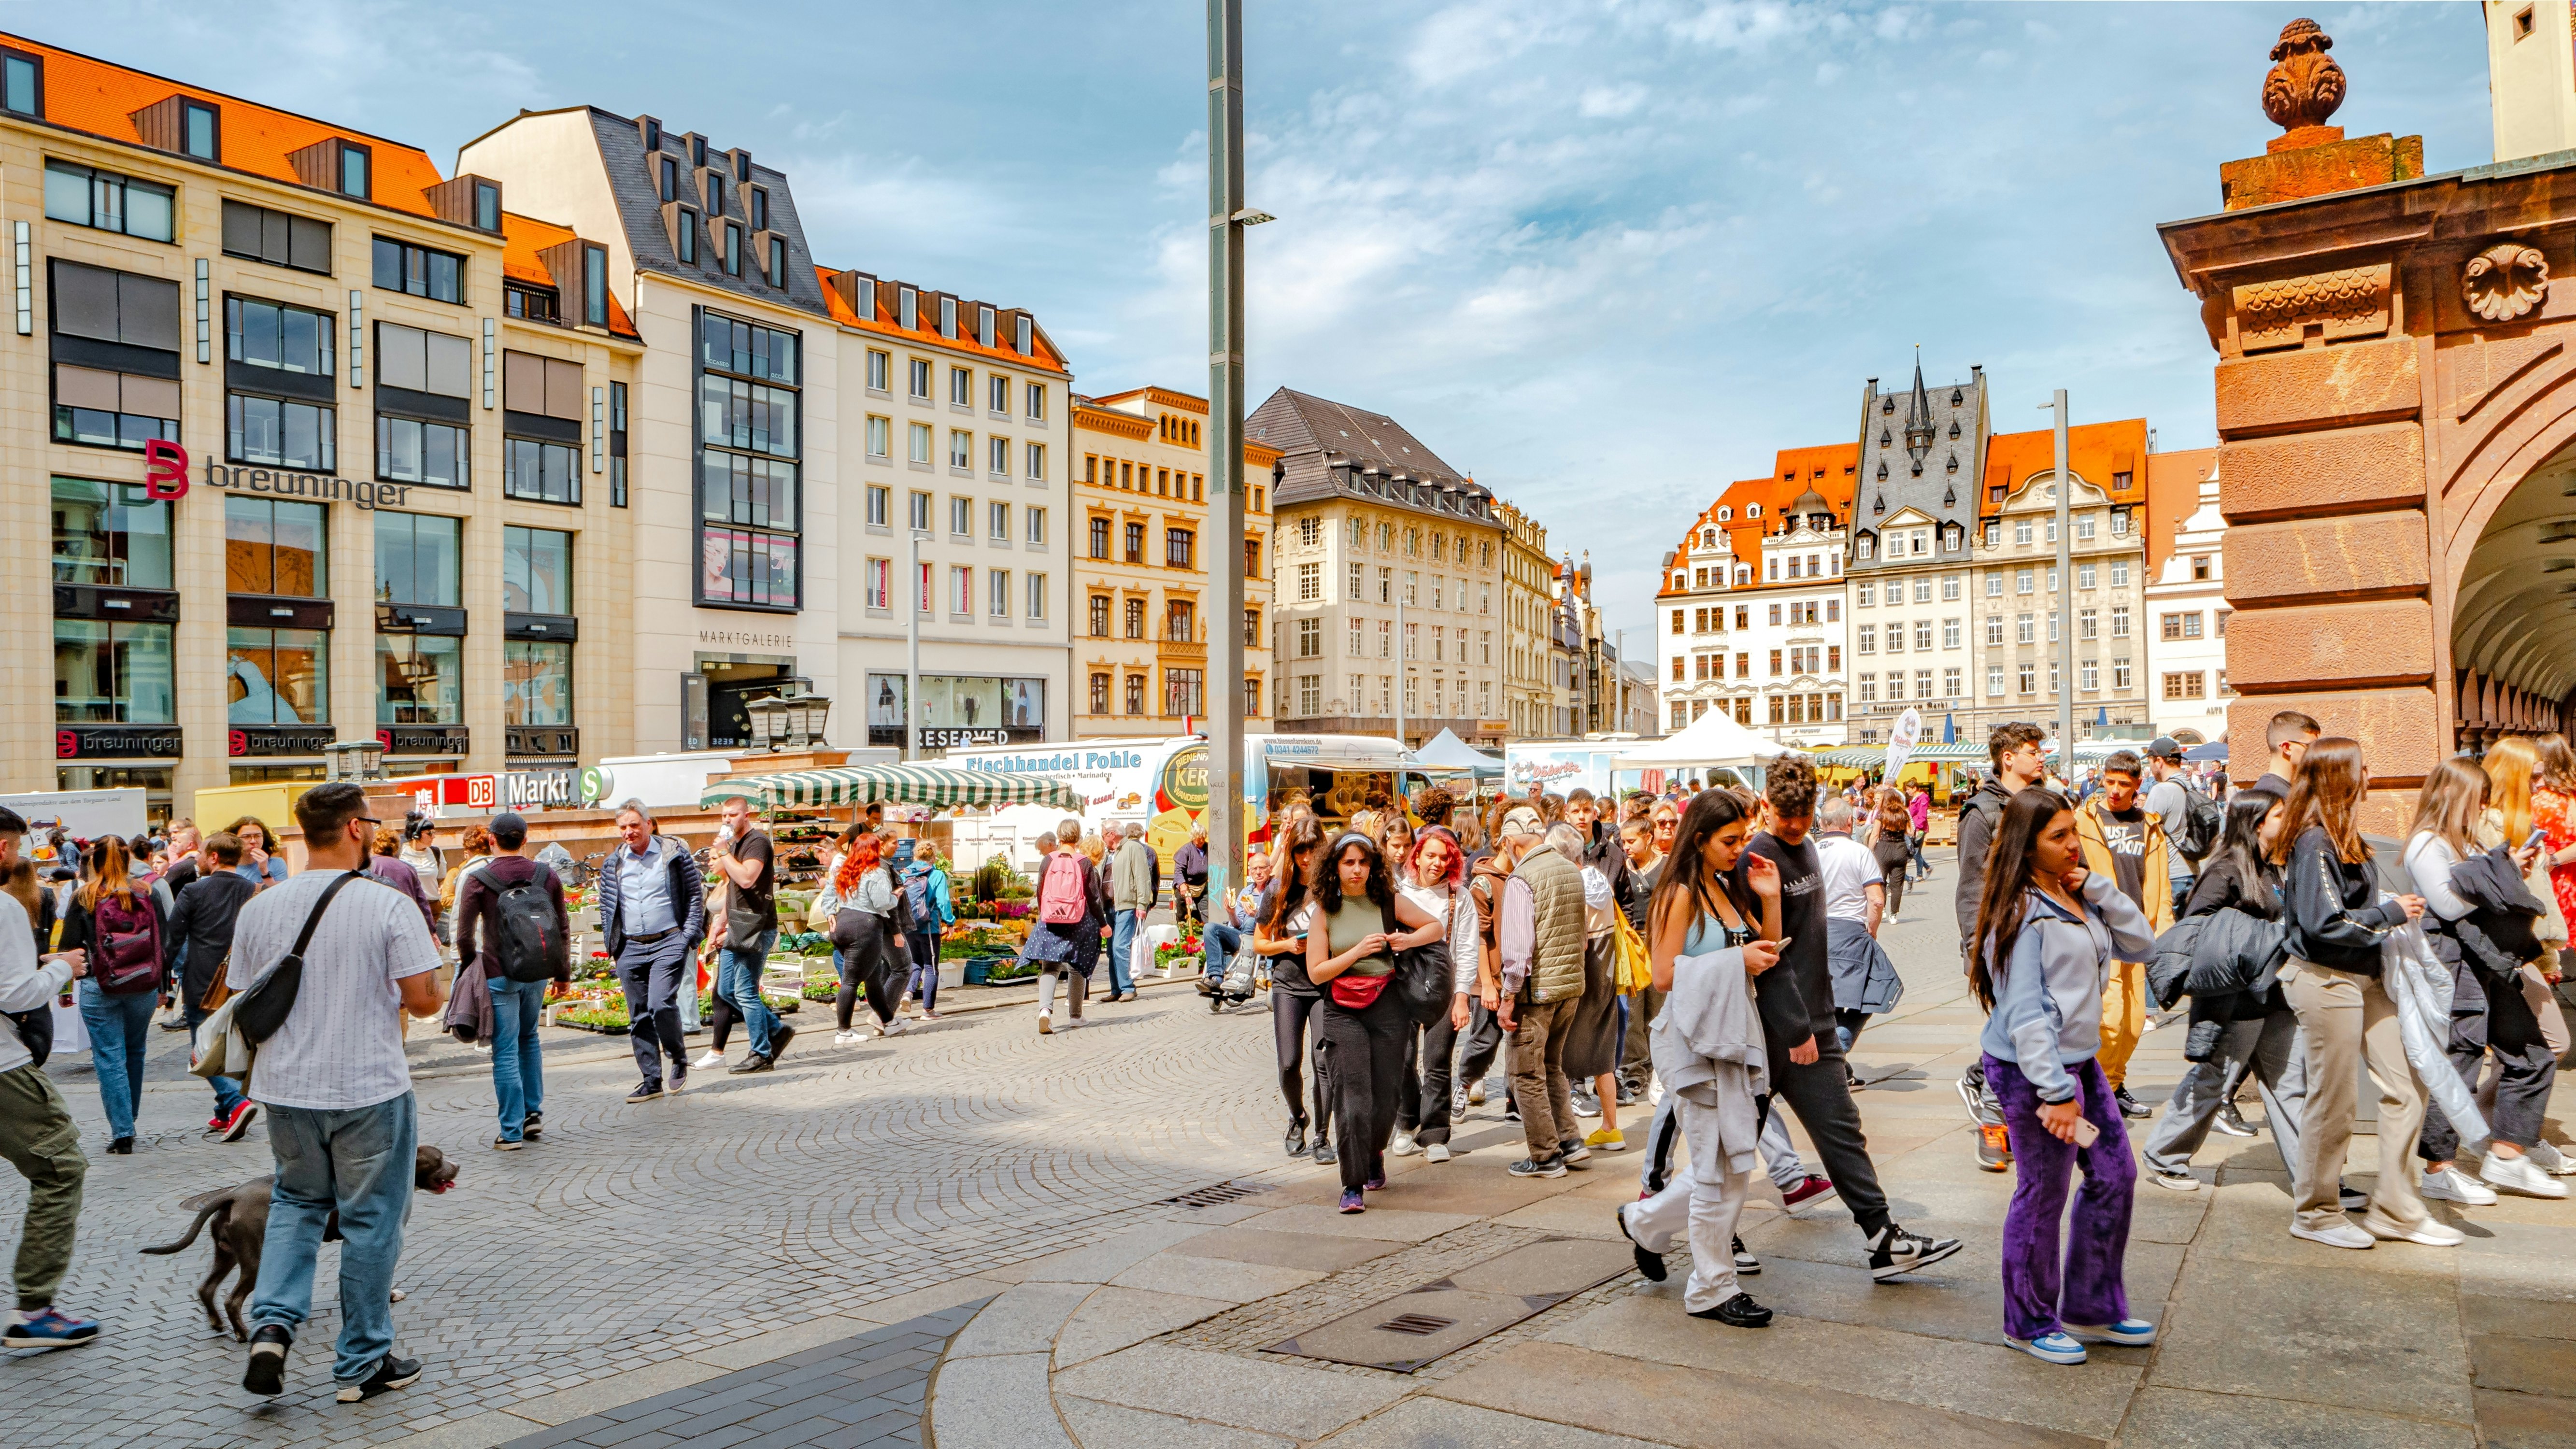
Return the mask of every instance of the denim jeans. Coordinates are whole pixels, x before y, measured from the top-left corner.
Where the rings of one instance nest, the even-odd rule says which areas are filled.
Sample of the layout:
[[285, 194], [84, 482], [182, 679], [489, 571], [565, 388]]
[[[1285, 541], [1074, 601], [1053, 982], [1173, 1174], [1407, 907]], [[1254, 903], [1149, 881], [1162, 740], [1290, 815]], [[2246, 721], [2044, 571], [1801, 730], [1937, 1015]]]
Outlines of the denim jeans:
[[[215, 1095], [217, 1118], [228, 1116], [243, 1099], [239, 1081], [233, 1077], [218, 1076], [208, 1079]], [[184, 1009], [184, 1018], [193, 1042], [195, 1031], [212, 1012], [200, 1006], [188, 1003]]]
[[132, 1138], [142, 1093], [145, 1054], [157, 997], [153, 992], [114, 995], [103, 992], [91, 980], [82, 979], [77, 993], [78, 1007], [91, 1039], [99, 1091], [112, 1138]]
[[1205, 961], [1205, 975], [1211, 983], [1221, 984], [1226, 973], [1228, 959], [1242, 948], [1242, 936], [1236, 929], [1222, 923], [1211, 922], [1203, 929], [1202, 938]]
[[277, 1170], [260, 1269], [249, 1315], [255, 1327], [277, 1325], [293, 1334], [309, 1318], [316, 1262], [326, 1220], [336, 1208], [343, 1242], [339, 1265], [340, 1330], [333, 1372], [342, 1384], [362, 1379], [395, 1347], [390, 1296], [414, 1188], [417, 1127], [414, 1096], [408, 1093], [369, 1107], [340, 1111], [269, 1105], [269, 1135]]
[[2190, 894], [2196, 883], [2196, 873], [2173, 877], [2170, 882], [2172, 894], [2172, 907], [2175, 917], [2179, 919]]
[[763, 1003], [759, 988], [766, 957], [778, 934], [774, 929], [757, 934], [743, 950], [729, 944], [720, 953], [716, 991], [734, 1006], [750, 1032], [750, 1050], [755, 1056], [772, 1056], [778, 1019]]
[[935, 997], [938, 984], [940, 951], [942, 930], [936, 928], [928, 930], [919, 930], [906, 933], [906, 944], [911, 965], [909, 992], [919, 1001], [925, 1012], [935, 1011]]
[[505, 977], [488, 983], [494, 1018], [492, 1065], [501, 1140], [522, 1141], [525, 1117], [542, 1112], [543, 1089], [539, 1026], [547, 982], [514, 982]]
[[1137, 910], [1129, 909], [1113, 910], [1110, 972], [1112, 997], [1124, 995], [1135, 990], [1130, 971], [1130, 952], [1140, 929]]

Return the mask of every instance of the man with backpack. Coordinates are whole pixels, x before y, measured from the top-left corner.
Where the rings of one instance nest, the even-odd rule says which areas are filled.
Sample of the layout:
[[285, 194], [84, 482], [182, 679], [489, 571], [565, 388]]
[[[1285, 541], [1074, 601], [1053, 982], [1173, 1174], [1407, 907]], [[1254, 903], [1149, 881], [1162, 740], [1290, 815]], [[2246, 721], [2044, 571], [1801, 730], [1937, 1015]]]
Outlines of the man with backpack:
[[492, 1007], [492, 1067], [499, 1121], [495, 1150], [512, 1151], [541, 1135], [543, 1088], [539, 1025], [548, 982], [569, 983], [569, 922], [561, 880], [551, 868], [527, 855], [528, 826], [522, 816], [512, 811], [495, 817], [489, 824], [495, 853], [471, 865], [459, 879], [455, 932], [460, 963], [481, 960]]
[[955, 921], [948, 874], [940, 863], [925, 851], [903, 867], [901, 884], [910, 919], [906, 942], [912, 966], [911, 994], [920, 1001], [923, 1020], [937, 1020], [935, 998], [940, 968], [940, 950], [944, 930]]
[[[50, 1050], [53, 1000], [87, 972], [85, 952], [74, 950], [38, 957], [35, 928], [23, 899], [12, 891], [0, 890], [0, 1155], [28, 1181], [28, 1197], [13, 1273], [15, 1298], [0, 1344], [12, 1349], [75, 1346], [96, 1340], [100, 1324], [62, 1314], [53, 1307], [53, 1294], [67, 1274], [81, 1209], [87, 1161], [66, 1103], [43, 1068], [44, 1054]], [[22, 817], [0, 805], [0, 880], [12, 876], [28, 829]]]
[[[192, 1034], [214, 1009], [208, 1003], [224, 970], [241, 910], [258, 892], [257, 886], [236, 871], [245, 851], [239, 835], [223, 830], [208, 838], [201, 848], [211, 867], [193, 878], [181, 890], [164, 942], [165, 964], [179, 993], [185, 1026]], [[209, 1125], [226, 1142], [237, 1142], [246, 1132], [258, 1108], [244, 1096], [235, 1077], [217, 1076], [209, 1079], [217, 1105]]]
[[2157, 782], [2147, 794], [2146, 807], [2158, 816], [2167, 847], [2167, 875], [2171, 888], [2170, 913], [2178, 916], [2196, 881], [2198, 863], [2214, 846], [2223, 824], [2223, 812], [2213, 799], [2190, 788], [2183, 780], [2182, 746], [2170, 736], [2158, 736], [2147, 748], [2147, 767]]

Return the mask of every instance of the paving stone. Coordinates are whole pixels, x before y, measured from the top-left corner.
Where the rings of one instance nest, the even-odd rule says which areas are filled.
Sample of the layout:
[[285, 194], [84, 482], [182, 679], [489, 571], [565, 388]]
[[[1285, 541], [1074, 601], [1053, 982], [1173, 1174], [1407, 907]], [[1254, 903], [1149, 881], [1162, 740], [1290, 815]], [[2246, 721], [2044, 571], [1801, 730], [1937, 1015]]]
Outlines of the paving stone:
[[927, 1419], [930, 1437], [943, 1449], [1072, 1449], [1073, 1443], [1057, 1416], [1049, 1389], [1047, 1354], [1032, 1353], [945, 1361], [934, 1381]]
[[1165, 1252], [1142, 1261], [1110, 1280], [1110, 1286], [1172, 1293], [1244, 1303], [1302, 1286], [1326, 1275], [1320, 1272]]
[[[2150, 1386], [2138, 1396], [2119, 1443], [2139, 1449], [2280, 1449], [2284, 1446], [2332, 1446], [2336, 1449], [2471, 1449], [2480, 1439], [2467, 1425], [2248, 1395], [2207, 1393]], [[2507, 1449], [2520, 1441], [2488, 1439], [2494, 1449]]]
[[[2197, 1255], [2185, 1268], [2175, 1304], [2163, 1325], [2149, 1382], [2159, 1386], [2256, 1395], [2465, 1423], [2471, 1420], [2467, 1350], [2461, 1335], [2456, 1294], [2448, 1283], [2415, 1272], [2338, 1271]], [[2320, 1249], [2345, 1258], [2368, 1258], [2375, 1253]]]
[[1081, 1364], [1056, 1376], [1062, 1393], [1171, 1414], [1202, 1417], [1238, 1427], [1288, 1434], [1300, 1440], [1319, 1438], [1402, 1395], [1403, 1387], [1380, 1376], [1365, 1379], [1318, 1369], [1220, 1355], [1150, 1343]]
[[1236, 1225], [1235, 1232], [1295, 1232], [1331, 1237], [1354, 1237], [1381, 1241], [1415, 1243], [1475, 1221], [1472, 1215], [1451, 1212], [1418, 1212], [1374, 1208], [1362, 1214], [1346, 1215], [1328, 1207], [1302, 1205], [1282, 1208]]
[[1210, 1233], [1177, 1246], [1171, 1251], [1176, 1255], [1202, 1257], [1323, 1273], [1335, 1272], [1395, 1250], [1400, 1241], [1287, 1231], [1273, 1227], [1256, 1230], [1240, 1228], [1221, 1233]]
[[[2527, 1337], [2477, 1333], [2469, 1338], [2469, 1355], [2476, 1388], [2576, 1399], [2576, 1337]], [[2563, 1406], [2576, 1414], [2576, 1403]]]
[[1291, 1449], [1294, 1441], [1226, 1425], [1134, 1409], [1070, 1395], [1058, 1395], [1057, 1409], [1084, 1449]]
[[1417, 1396], [1350, 1426], [1322, 1442], [1331, 1449], [1650, 1449], [1647, 1442], [1472, 1405]]
[[957, 1334], [948, 1351], [952, 1360], [995, 1354], [1044, 1353], [1050, 1351], [1062, 1326], [1094, 1288], [1088, 1283], [1040, 1282], [1017, 1285], [992, 1300]]
[[2552, 1300], [2496, 1297], [2463, 1292], [2461, 1299], [2463, 1326], [2469, 1334], [2504, 1334], [2547, 1339], [2576, 1339], [2576, 1307]]
[[2475, 1394], [2478, 1441], [2486, 1449], [2576, 1449], [2576, 1418], [2571, 1418], [2565, 1399], [2480, 1389]]
[[1095, 1289], [1063, 1325], [1054, 1345], [1054, 1362], [1058, 1370], [1106, 1354], [1212, 1316], [1236, 1305], [1229, 1301], [1114, 1287]]

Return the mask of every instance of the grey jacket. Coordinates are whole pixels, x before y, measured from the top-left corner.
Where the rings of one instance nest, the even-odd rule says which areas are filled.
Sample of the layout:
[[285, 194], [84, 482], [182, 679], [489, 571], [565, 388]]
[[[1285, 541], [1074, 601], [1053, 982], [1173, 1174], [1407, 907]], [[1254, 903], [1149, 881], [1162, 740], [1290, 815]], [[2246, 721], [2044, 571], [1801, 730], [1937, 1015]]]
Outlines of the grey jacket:
[[1766, 1040], [1740, 947], [1676, 959], [1673, 986], [1648, 1035], [1654, 1070], [1681, 1099], [1716, 1112], [1720, 1133], [1719, 1148], [1731, 1172], [1748, 1172], [1759, 1162], [1757, 1098], [1770, 1091]]
[[2100, 1049], [2101, 1005], [2105, 966], [2112, 961], [2143, 961], [2152, 955], [2155, 937], [2143, 912], [2120, 891], [2114, 875], [2093, 872], [2085, 881], [2082, 897], [2089, 919], [2078, 921], [2042, 892], [2028, 891], [2025, 916], [2008, 962], [1992, 961], [1992, 942], [1984, 943], [1997, 1000], [1979, 1040], [1982, 1053], [2017, 1065], [2044, 1103], [2072, 1100], [2078, 1090], [2067, 1068], [2096, 1057]]

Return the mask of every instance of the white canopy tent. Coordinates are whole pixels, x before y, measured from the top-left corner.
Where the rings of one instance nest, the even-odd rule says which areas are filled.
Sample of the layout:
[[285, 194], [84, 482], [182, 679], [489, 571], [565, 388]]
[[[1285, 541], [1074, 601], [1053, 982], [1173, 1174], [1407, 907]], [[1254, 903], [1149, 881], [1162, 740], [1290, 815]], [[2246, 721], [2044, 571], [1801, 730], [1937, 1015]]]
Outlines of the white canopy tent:
[[1758, 735], [1722, 710], [1713, 707], [1681, 731], [1638, 746], [1615, 759], [1616, 769], [1677, 769], [1756, 765], [1788, 752], [1788, 748]]
[[1479, 774], [1498, 775], [1504, 771], [1504, 761], [1499, 757], [1484, 753], [1467, 744], [1445, 727], [1441, 732], [1414, 752], [1415, 761], [1425, 772], [1438, 773], [1475, 772]]

